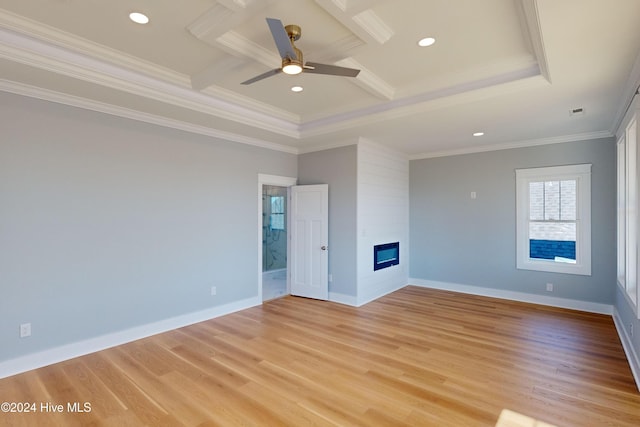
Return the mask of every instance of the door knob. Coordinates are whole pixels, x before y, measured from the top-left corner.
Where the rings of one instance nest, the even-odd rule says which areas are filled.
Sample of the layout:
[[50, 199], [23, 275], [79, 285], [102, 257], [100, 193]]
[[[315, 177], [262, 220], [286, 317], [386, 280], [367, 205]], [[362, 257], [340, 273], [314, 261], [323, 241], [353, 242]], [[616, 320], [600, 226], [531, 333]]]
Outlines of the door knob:
[[326, 251], [327, 250], [327, 246], [323, 245], [322, 247], [321, 245], [321, 250]]

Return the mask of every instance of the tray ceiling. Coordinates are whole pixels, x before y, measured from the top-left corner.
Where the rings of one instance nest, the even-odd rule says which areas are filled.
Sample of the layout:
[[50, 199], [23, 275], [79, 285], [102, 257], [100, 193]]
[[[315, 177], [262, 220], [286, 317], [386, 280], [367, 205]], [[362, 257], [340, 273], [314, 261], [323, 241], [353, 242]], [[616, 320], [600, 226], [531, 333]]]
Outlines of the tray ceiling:
[[[192, 0], [180, 2], [169, 0], [109, 0], [0, 0], [0, 89], [232, 140], [292, 152], [302, 152], [356, 142], [362, 138], [393, 147], [415, 157], [611, 136], [639, 80], [640, 4], [637, 0], [536, 0], [399, 0]], [[302, 38], [295, 45], [304, 52], [305, 60], [361, 69], [356, 78], [306, 74], [291, 76], [280, 74], [246, 86], [240, 82], [279, 66], [281, 60], [265, 21], [266, 16], [302, 27]], [[131, 11], [145, 12], [151, 20], [144, 26], [127, 19]], [[416, 41], [427, 36], [437, 39], [433, 46], [420, 48]], [[583, 115], [570, 115], [573, 108], [583, 108]], [[298, 94], [290, 90], [295, 84], [304, 87]], [[472, 133], [482, 131], [485, 136], [473, 138]]]

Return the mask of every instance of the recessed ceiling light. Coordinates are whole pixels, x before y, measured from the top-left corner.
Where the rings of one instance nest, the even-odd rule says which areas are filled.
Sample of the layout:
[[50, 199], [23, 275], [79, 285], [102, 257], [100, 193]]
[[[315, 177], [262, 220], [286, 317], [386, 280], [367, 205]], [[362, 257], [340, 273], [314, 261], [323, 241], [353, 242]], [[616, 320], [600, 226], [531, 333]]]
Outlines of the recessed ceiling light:
[[303, 87], [299, 86], [293, 86], [292, 88], [291, 86], [291, 91], [296, 92], [301, 92], [303, 91]]
[[418, 41], [418, 45], [421, 47], [426, 47], [430, 46], [434, 44], [436, 40], [432, 37], [427, 37]]
[[144, 14], [139, 12], [133, 12], [129, 14], [129, 18], [134, 22], [140, 24], [146, 24], [149, 22], [149, 18]]
[[476, 137], [483, 136], [484, 134], [484, 132], [476, 132], [472, 134], [474, 135], [472, 136]]

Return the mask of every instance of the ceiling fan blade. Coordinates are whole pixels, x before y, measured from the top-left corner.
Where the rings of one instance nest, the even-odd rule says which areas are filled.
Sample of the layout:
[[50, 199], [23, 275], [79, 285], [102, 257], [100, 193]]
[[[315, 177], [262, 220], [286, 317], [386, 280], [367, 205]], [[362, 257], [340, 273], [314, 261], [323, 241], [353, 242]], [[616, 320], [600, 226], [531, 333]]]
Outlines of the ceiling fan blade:
[[332, 65], [315, 63], [311, 62], [307, 62], [304, 67], [304, 72], [309, 73], [321, 74], [341, 76], [351, 77], [355, 77], [359, 74], [360, 70]]
[[279, 67], [278, 69], [274, 69], [264, 73], [245, 81], [240, 84], [244, 85], [248, 85], [280, 73], [282, 71]]
[[291, 42], [287, 33], [282, 23], [279, 19], [266, 18], [268, 25], [277, 48], [282, 58], [297, 59], [297, 56], [292, 46]]

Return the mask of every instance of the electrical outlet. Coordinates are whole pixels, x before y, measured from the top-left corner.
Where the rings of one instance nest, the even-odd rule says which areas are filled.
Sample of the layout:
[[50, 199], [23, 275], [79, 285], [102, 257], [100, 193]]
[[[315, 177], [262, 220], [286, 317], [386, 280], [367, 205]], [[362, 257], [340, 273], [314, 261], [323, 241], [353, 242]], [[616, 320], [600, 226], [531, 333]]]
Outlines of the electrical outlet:
[[547, 283], [546, 286], [546, 291], [551, 292], [553, 292], [553, 287], [555, 286], [551, 283]]
[[328, 277], [328, 282], [332, 282], [333, 281], [333, 277], [332, 274], [329, 274]]
[[217, 295], [217, 290], [216, 286], [212, 286], [211, 289], [211, 295], [213, 296]]
[[25, 323], [20, 325], [20, 330], [19, 328], [20, 333], [20, 337], [23, 338], [31, 336], [31, 323]]

